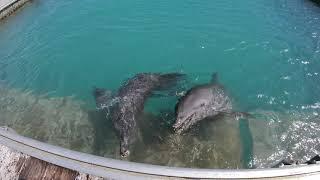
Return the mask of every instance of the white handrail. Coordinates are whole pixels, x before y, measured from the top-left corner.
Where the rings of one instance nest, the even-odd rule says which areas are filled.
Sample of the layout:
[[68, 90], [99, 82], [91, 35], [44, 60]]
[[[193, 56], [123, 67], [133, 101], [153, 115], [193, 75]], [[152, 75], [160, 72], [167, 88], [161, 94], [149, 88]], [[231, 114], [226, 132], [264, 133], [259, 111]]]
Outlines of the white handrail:
[[0, 128], [0, 144], [1, 144], [18, 151], [31, 156], [59, 166], [85, 173], [106, 178], [125, 179], [134, 179], [167, 178], [173, 177], [178, 178], [207, 178], [230, 179], [266, 178], [271, 178], [291, 176], [302, 176], [312, 174], [320, 174], [320, 165], [307, 165], [281, 168], [261, 169], [205, 169], [183, 168], [172, 167], [152, 165], [147, 164], [130, 162], [101, 157], [75, 151], [37, 141], [33, 139], [21, 136], [11, 131]]

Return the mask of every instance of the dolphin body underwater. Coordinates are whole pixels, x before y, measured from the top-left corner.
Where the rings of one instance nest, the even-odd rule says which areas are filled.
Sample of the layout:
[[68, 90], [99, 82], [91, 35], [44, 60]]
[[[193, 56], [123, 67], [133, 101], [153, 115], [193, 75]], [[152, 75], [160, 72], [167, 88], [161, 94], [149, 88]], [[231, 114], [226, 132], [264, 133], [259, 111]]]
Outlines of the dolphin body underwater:
[[163, 90], [175, 86], [178, 81], [184, 77], [184, 75], [179, 73], [170, 73], [166, 74], [154, 73], [140, 73], [129, 79], [123, 86], [122, 85], [114, 96], [111, 92], [101, 88], [94, 88], [93, 93], [96, 102], [97, 108], [103, 112], [106, 116], [111, 118], [113, 123], [114, 127], [118, 133], [120, 140], [120, 154], [122, 157], [126, 157], [130, 154], [129, 147], [136, 139], [138, 129], [137, 124], [137, 118], [142, 112], [144, 108], [144, 104], [148, 97], [153, 96], [154, 91]]
[[175, 109], [175, 114], [176, 118], [175, 122], [173, 126], [175, 132], [179, 134], [189, 129], [193, 125], [202, 120], [211, 117], [215, 117], [218, 115], [233, 115], [238, 118], [239, 117], [250, 115], [248, 113], [238, 112], [233, 112], [232, 109], [233, 108], [231, 99], [228, 95], [223, 86], [218, 83], [217, 73], [213, 73], [211, 82], [207, 84], [198, 85], [188, 90], [185, 95], [180, 98], [177, 103]]

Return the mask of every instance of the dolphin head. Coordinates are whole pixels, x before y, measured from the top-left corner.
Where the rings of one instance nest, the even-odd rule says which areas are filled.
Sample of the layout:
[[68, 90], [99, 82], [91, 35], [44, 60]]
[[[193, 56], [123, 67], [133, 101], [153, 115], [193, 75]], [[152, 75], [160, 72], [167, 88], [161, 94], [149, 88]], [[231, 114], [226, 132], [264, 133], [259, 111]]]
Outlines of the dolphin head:
[[180, 134], [182, 132], [186, 130], [191, 126], [197, 122], [208, 116], [210, 112], [208, 109], [210, 104], [207, 98], [202, 98], [202, 96], [197, 96], [199, 95], [195, 94], [190, 93], [183, 97], [182, 97], [176, 105], [176, 111], [175, 109], [176, 117], [176, 121], [173, 127], [176, 132]]
[[120, 113], [116, 119], [116, 121], [119, 123], [116, 123], [116, 129], [117, 127], [119, 131], [120, 145], [120, 154], [122, 158], [125, 158], [129, 156], [130, 155], [130, 151], [135, 144], [138, 139], [139, 134], [139, 130], [137, 126], [135, 120], [134, 122], [135, 116], [132, 112], [128, 111], [124, 111]]
[[139, 138], [136, 136], [139, 136], [139, 130], [135, 130], [135, 128], [133, 127], [131, 127], [132, 129], [122, 133], [120, 136], [120, 154], [122, 158], [127, 158], [131, 153], [131, 149], [132, 151], [135, 146], [135, 145]]
[[129, 156], [130, 155], [129, 146], [129, 141], [128, 137], [121, 137], [120, 144], [120, 153], [121, 157], [125, 158]]

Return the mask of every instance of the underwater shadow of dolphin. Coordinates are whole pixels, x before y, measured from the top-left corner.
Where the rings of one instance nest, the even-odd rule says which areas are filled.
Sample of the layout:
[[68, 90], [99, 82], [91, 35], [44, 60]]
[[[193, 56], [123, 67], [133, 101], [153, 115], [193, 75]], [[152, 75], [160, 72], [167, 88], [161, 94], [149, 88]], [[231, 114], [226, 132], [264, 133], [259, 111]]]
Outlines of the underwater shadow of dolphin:
[[116, 94], [113, 96], [111, 92], [101, 88], [94, 88], [93, 93], [96, 102], [97, 108], [104, 112], [106, 117], [110, 117], [113, 123], [114, 127], [118, 133], [120, 140], [120, 154], [122, 157], [126, 157], [130, 154], [129, 147], [136, 139], [138, 134], [138, 130], [137, 123], [138, 115], [141, 114], [144, 108], [144, 104], [148, 97], [152, 96], [154, 92], [158, 90], [163, 90], [175, 86], [176, 82], [186, 76], [184, 74], [176, 73], [161, 74], [159, 73], [139, 73], [134, 76], [127, 81], [124, 85], [120, 87]]

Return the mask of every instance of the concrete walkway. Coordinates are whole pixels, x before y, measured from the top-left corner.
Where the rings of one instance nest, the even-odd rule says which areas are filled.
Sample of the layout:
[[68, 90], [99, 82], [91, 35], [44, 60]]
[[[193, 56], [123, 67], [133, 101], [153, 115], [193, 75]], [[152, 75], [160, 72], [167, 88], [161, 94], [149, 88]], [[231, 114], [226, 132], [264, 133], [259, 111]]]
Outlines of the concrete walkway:
[[61, 180], [59, 179], [68, 180], [102, 180], [102, 178], [97, 177], [82, 173], [55, 165], [27, 155], [9, 148], [0, 144], [0, 179], [6, 179], [10, 180], [19, 179], [42, 179]]

